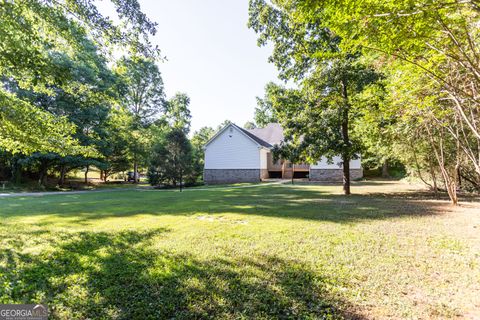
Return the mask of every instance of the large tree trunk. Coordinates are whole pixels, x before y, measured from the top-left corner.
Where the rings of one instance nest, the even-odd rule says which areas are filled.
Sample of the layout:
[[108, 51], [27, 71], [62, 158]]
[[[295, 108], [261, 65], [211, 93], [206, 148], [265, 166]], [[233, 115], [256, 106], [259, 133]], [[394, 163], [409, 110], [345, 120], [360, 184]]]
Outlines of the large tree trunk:
[[388, 170], [388, 162], [389, 161], [385, 160], [382, 165], [382, 178], [389, 178], [390, 176]]
[[[345, 80], [342, 80], [342, 93], [344, 101], [344, 104], [342, 112], [342, 119], [341, 128], [344, 147], [345, 148], [349, 148], [350, 143], [349, 136], [348, 128], [349, 118], [348, 120], [349, 112], [349, 104], [348, 99], [347, 84]], [[345, 195], [349, 195], [350, 193], [350, 152], [346, 149], [342, 152], [343, 170], [343, 190]]]
[[60, 171], [60, 175], [59, 184], [61, 186], [63, 186], [65, 182], [66, 169], [65, 166], [62, 166]]
[[84, 180], [85, 184], [88, 184], [88, 179], [89, 165], [87, 165], [86, 168], [84, 176]]
[[43, 163], [41, 166], [40, 172], [39, 174], [39, 178], [38, 182], [39, 186], [46, 186], [47, 179], [48, 173], [48, 163]]
[[41, 186], [45, 186], [46, 169], [44, 169], [42, 168], [39, 174], [38, 185]]
[[[437, 147], [436, 142], [428, 124], [425, 125], [429, 137], [431, 142], [431, 146], [438, 163], [441, 174], [444, 182], [445, 188], [453, 205], [458, 205], [458, 199], [456, 187], [457, 180], [456, 175], [456, 168], [455, 166], [453, 178], [449, 175], [445, 161], [444, 149], [443, 140], [443, 133], [441, 129], [438, 135], [437, 133], [438, 145]], [[457, 165], [458, 163], [458, 156], [457, 158]]]
[[441, 165], [440, 167], [442, 175], [444, 182], [444, 184], [450, 199], [453, 205], [457, 205], [458, 203], [458, 198], [456, 190], [456, 181], [450, 177], [446, 168]]
[[291, 182], [292, 186], [294, 184], [294, 180], [295, 166], [294, 162], [292, 162], [292, 173]]
[[343, 165], [343, 190], [345, 195], [349, 195], [351, 193], [350, 190], [350, 158], [348, 154], [344, 154], [342, 157]]
[[39, 174], [39, 178], [38, 182], [39, 186], [46, 186], [46, 180], [48, 172], [47, 173], [49, 165], [47, 161], [41, 161]]
[[458, 186], [461, 190], [462, 186], [462, 181], [461, 172], [460, 165], [457, 165], [457, 172], [456, 172], [458, 180]]
[[434, 164], [433, 164], [431, 159], [430, 158], [429, 165], [429, 169], [432, 182], [432, 187], [435, 194], [437, 197], [438, 193], [437, 178], [435, 172]]

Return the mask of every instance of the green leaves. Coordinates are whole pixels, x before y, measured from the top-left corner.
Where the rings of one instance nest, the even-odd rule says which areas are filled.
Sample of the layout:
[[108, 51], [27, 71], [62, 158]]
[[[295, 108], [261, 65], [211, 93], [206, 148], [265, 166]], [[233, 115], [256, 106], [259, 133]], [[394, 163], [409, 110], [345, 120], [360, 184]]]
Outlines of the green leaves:
[[190, 99], [187, 94], [183, 93], [176, 93], [173, 97], [166, 102], [165, 118], [170, 124], [174, 128], [183, 130], [187, 135], [190, 130], [191, 115], [189, 109]]
[[327, 57], [335, 56], [339, 54], [338, 48], [339, 38], [328, 29], [322, 26], [319, 20], [315, 16], [308, 21], [298, 21], [295, 17], [295, 12], [290, 4], [274, 0], [274, 4], [270, 4], [263, 0], [251, 0], [249, 4], [249, 19], [248, 26], [254, 30], [258, 35], [258, 44], [262, 46], [269, 42], [273, 43], [273, 51], [269, 61], [275, 64], [279, 71], [279, 75], [282, 80], [300, 80], [309, 74], [315, 66], [322, 58]]
[[163, 80], [157, 65], [153, 59], [139, 56], [125, 57], [120, 60], [117, 67], [117, 72], [121, 80], [119, 91], [122, 92], [121, 98], [122, 104], [133, 114], [136, 126], [143, 125], [147, 125], [158, 119], [160, 115], [165, 109], [165, 97]]
[[196, 176], [192, 177], [193, 161], [192, 147], [187, 137], [182, 129], [174, 129], [165, 136], [165, 140], [155, 145], [151, 162], [148, 172], [149, 181], [151, 185], [171, 185], [175, 186], [180, 185], [180, 189], [185, 181], [194, 178], [193, 181], [186, 181], [189, 182], [195, 182]]
[[255, 114], [254, 116], [255, 124], [260, 127], [264, 127], [270, 123], [274, 123], [279, 122], [273, 108], [272, 102], [270, 99], [270, 92], [275, 91], [276, 86], [274, 82], [270, 82], [265, 87], [266, 92], [264, 98], [256, 98], [257, 102], [257, 106], [255, 109]]
[[[137, 0], [112, 1], [122, 22], [122, 27], [116, 25], [107, 17], [102, 16], [97, 9], [95, 2], [91, 0], [83, 1], [71, 0], [62, 2], [33, 0], [20, 0], [18, 1], [2, 1], [0, 5], [0, 73], [4, 81], [16, 83], [20, 89], [48, 97], [58, 96], [59, 92], [73, 100], [79, 97], [89, 100], [90, 104], [104, 103], [112, 97], [109, 88], [105, 54], [107, 49], [118, 45], [147, 56], [158, 58], [158, 49], [151, 46], [148, 41], [148, 36], [155, 33], [155, 25], [141, 11]], [[75, 130], [73, 125], [67, 123], [66, 119], [39, 108], [36, 102], [15, 96], [8, 86], [0, 87], [2, 127], [0, 129], [0, 148], [13, 152], [54, 151], [63, 154], [70, 153], [71, 148], [77, 149], [73, 153], [84, 153], [77, 140], [71, 137]], [[105, 51], [100, 52], [98, 47]]]
[[75, 131], [75, 126], [68, 122], [66, 118], [62, 117], [56, 117], [27, 102], [22, 100], [7, 92], [0, 90], [0, 148], [12, 153], [30, 153], [35, 151], [48, 152], [56, 152], [63, 155], [70, 154], [94, 154], [94, 150], [90, 148], [80, 147], [77, 140], [73, 139], [72, 135]]

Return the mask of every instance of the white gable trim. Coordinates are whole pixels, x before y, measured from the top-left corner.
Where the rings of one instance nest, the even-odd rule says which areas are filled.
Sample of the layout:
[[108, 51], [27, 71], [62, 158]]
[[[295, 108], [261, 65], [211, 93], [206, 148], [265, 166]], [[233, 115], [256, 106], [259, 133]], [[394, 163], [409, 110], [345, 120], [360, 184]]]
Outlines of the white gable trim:
[[246, 137], [253, 142], [258, 146], [261, 148], [269, 149], [261, 145], [256, 141], [249, 136], [235, 124], [234, 123], [230, 123], [220, 130], [204, 145], [204, 149], [212, 142], [218, 137], [228, 128], [232, 126], [244, 136]]

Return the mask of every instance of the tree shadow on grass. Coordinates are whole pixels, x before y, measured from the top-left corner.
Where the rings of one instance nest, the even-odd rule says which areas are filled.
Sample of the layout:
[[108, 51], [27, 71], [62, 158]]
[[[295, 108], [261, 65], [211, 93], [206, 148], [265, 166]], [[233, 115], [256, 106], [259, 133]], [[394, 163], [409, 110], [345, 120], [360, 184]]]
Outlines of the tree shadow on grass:
[[[28, 201], [25, 206], [14, 202], [4, 206], [4, 217], [47, 215], [38, 224], [48, 225], [59, 222], [58, 217], [65, 218], [67, 223], [90, 224], [96, 220], [114, 217], [118, 218], [139, 215], [175, 215], [184, 216], [212, 214], [213, 215], [230, 213], [274, 217], [289, 219], [302, 219], [324, 221], [339, 223], [354, 223], [367, 220], [378, 220], [408, 216], [440, 215], [452, 210], [448, 203], [440, 201], [431, 201], [421, 192], [354, 194], [350, 196], [329, 193], [325, 191], [302, 186], [265, 186], [265, 187], [208, 191], [182, 192], [146, 191], [142, 192], [116, 193], [98, 195], [86, 194], [78, 195], [72, 198], [57, 198], [50, 202], [32, 204]], [[7, 205], [14, 205], [10, 209]]]
[[[422, 190], [421, 191], [409, 192], [388, 192], [390, 193], [374, 192], [368, 193], [369, 196], [387, 200], [390, 199], [396, 200], [417, 201], [438, 200], [450, 202], [450, 198], [446, 192], [438, 192], [436, 193], [432, 191]], [[475, 202], [480, 202], [480, 195], [472, 193], [465, 193], [467, 192], [460, 193], [460, 191], [457, 195], [459, 199], [460, 204], [464, 203]]]
[[[381, 180], [377, 179], [375, 180], [357, 180], [359, 181], [353, 180], [351, 182], [351, 187], [372, 186], [387, 186], [394, 185], [399, 182], [397, 180], [387, 179]], [[299, 180], [295, 180], [294, 185], [327, 186], [338, 186], [342, 190], [342, 183], [337, 181], [319, 181]], [[289, 181], [285, 183], [290, 184]]]
[[300, 262], [284, 260], [273, 256], [236, 257], [205, 259], [158, 250], [153, 246], [155, 238], [161, 237], [169, 230], [160, 229], [142, 232], [128, 231], [115, 233], [95, 232], [68, 233], [52, 235], [49, 240], [54, 248], [37, 254], [22, 253], [22, 247], [12, 247], [0, 253], [0, 279], [7, 285], [0, 289], [0, 303], [47, 303], [52, 313], [51, 319], [177, 319], [224, 318], [325, 319], [362, 319], [361, 315], [354, 313], [356, 308], [329, 291], [333, 284], [339, 284], [338, 280], [323, 277], [320, 270], [315, 272]]

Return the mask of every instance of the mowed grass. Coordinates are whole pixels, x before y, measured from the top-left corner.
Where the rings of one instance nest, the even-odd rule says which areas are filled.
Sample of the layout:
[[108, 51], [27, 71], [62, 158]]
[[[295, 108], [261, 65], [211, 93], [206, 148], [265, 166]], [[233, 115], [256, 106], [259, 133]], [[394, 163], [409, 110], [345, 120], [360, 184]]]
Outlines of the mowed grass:
[[451, 207], [446, 201], [434, 200], [427, 194], [398, 183], [372, 182], [356, 184], [351, 190], [357, 194], [347, 197], [339, 194], [341, 187], [333, 185], [271, 185], [177, 191], [140, 190], [4, 198], [0, 200], [0, 303], [47, 303], [54, 319], [189, 319], [193, 318], [254, 319], [282, 318], [286, 319], [473, 318], [480, 316], [480, 206], [474, 201], [457, 208]]

